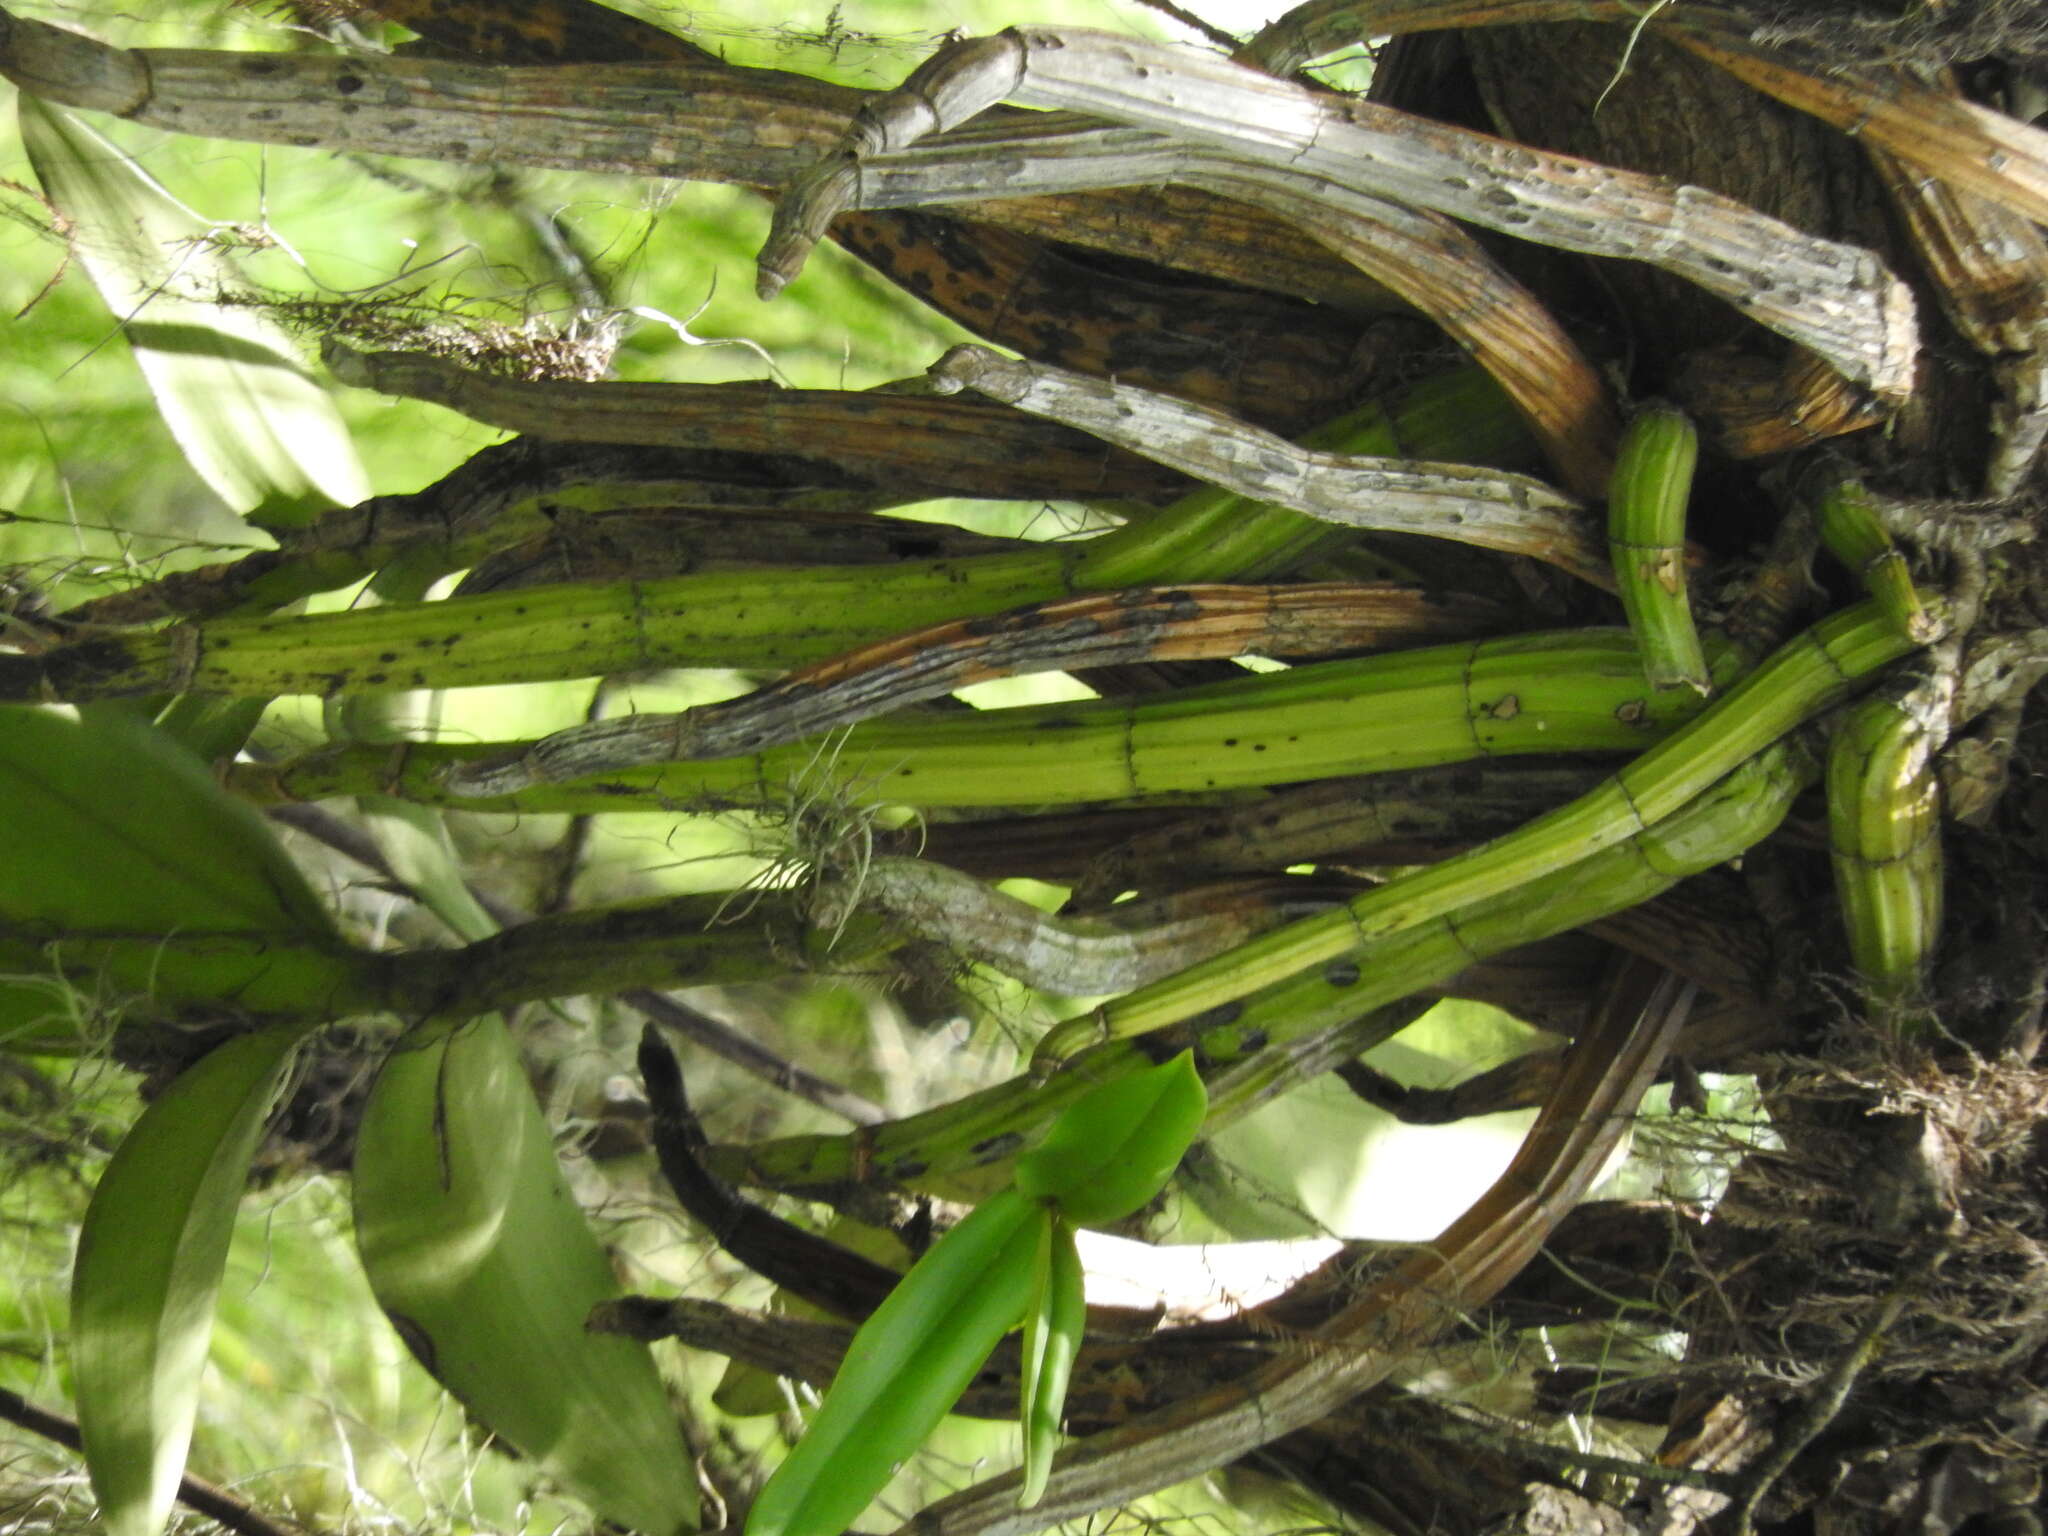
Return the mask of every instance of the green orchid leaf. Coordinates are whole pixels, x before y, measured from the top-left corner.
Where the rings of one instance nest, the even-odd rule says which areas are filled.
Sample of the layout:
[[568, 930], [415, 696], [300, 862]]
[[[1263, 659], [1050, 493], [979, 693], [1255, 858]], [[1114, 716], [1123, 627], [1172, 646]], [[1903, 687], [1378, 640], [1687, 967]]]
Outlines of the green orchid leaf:
[[567, 1186], [514, 1041], [500, 1018], [490, 1015], [459, 1025], [431, 1021], [403, 1039], [380, 1071], [358, 1130], [353, 1192], [358, 1249], [376, 1297], [420, 1362], [483, 1423], [609, 1520], [653, 1536], [674, 1536], [695, 1528], [696, 1483], [689, 1455], [646, 1344], [584, 1330], [590, 1309], [621, 1294], [608, 1257]]
[[154, 1536], [162, 1529], [182, 1474], [198, 1400], [213, 1316], [238, 1206], [261, 1130], [302, 1031], [280, 1028], [244, 1036], [220, 1046], [178, 1077], [135, 1123], [101, 1177], [83, 1222], [73, 1277], [71, 1339], [75, 1397], [88, 1470], [109, 1536]]
[[198, 760], [167, 736], [122, 710], [96, 711], [88, 721], [35, 707], [0, 707], [0, 799], [10, 810], [8, 855], [0, 866], [0, 1039], [17, 1038], [48, 1012], [54, 978], [125, 1001], [146, 996], [165, 1008], [197, 1002], [228, 1003], [254, 1016], [271, 1007], [307, 1016], [361, 979], [368, 958], [351, 949], [295, 864], [256, 813], [224, 792]]
[[326, 505], [353, 505], [369, 496], [367, 481], [340, 416], [284, 331], [251, 306], [220, 304], [220, 296], [253, 288], [218, 244], [219, 226], [185, 207], [117, 146], [71, 114], [23, 94], [17, 103], [22, 140], [44, 191], [70, 223], [74, 250], [126, 336], [161, 414], [192, 468], [232, 509], [245, 514], [260, 510], [270, 524], [301, 524]]
[[1035, 1292], [1041, 1229], [1053, 1219], [1048, 1212], [1011, 1190], [987, 1200], [931, 1247], [855, 1334], [836, 1377], [802, 1438], [752, 1505], [744, 1536], [840, 1536], [949, 1411], [1006, 1332], [1022, 1320]]
[[1189, 1051], [1167, 1062], [1122, 1076], [1093, 1088], [1061, 1114], [1040, 1144], [1017, 1160], [1016, 1186], [1025, 1196], [1051, 1204], [1067, 1221], [1079, 1226], [1106, 1226], [1137, 1212], [1162, 1189], [1200, 1130], [1207, 1112], [1207, 1094]]
[[1036, 1292], [1026, 1317], [1021, 1352], [1020, 1423], [1023, 1433], [1023, 1481], [1018, 1494], [1019, 1508], [1034, 1507], [1042, 1498], [1059, 1441], [1063, 1407], [1074, 1364], [1086, 1331], [1085, 1275], [1071, 1224], [1056, 1216], [1043, 1226], [1035, 1271]]

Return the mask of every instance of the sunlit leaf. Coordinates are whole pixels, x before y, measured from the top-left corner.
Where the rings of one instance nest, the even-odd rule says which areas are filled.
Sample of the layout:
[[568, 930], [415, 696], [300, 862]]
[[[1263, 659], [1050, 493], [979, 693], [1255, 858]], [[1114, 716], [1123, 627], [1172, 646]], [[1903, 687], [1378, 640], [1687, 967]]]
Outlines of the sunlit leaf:
[[285, 1073], [299, 1030], [274, 1029], [230, 1041], [187, 1070], [143, 1113], [103, 1173], [82, 1226], [72, 1286], [72, 1356], [74, 1391], [89, 1472], [109, 1536], [155, 1536], [165, 1522], [181, 1475], [194, 1420], [212, 1320], [240, 1196], [269, 1106]]
[[303, 522], [326, 504], [354, 504], [370, 492], [341, 418], [284, 333], [255, 309], [212, 302], [223, 293], [246, 293], [252, 286], [214, 242], [218, 227], [179, 202], [118, 147], [72, 115], [23, 94], [18, 103], [21, 137], [44, 190], [70, 224], [74, 249], [126, 336], [166, 423], [195, 471], [231, 508], [275, 524]]

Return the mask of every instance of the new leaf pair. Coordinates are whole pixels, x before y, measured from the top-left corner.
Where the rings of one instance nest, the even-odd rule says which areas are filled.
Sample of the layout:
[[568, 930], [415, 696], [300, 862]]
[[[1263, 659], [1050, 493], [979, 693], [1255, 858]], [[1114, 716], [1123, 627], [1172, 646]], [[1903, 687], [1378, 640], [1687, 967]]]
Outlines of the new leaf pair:
[[1019, 1160], [1013, 1186], [984, 1203], [934, 1245], [859, 1329], [810, 1428], [755, 1500], [745, 1536], [840, 1536], [957, 1400], [1007, 1331], [1024, 1325], [1021, 1403], [1025, 1457], [1021, 1505], [1035, 1504], [1045, 1488], [1069, 1378], [1085, 1325], [1083, 1279], [1073, 1229], [1110, 1224], [1136, 1212], [1161, 1189], [1201, 1127], [1208, 1099], [1189, 1052], [1171, 1061], [1100, 1085], [1068, 1107], [1039, 1146]]

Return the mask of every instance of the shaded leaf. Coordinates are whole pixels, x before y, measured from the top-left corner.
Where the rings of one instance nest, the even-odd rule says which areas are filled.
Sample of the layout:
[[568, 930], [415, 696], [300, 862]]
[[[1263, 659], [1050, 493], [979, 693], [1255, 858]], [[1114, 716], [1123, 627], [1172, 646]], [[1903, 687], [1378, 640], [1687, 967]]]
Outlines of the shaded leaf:
[[458, 1025], [430, 1022], [403, 1039], [381, 1070], [358, 1131], [353, 1186], [358, 1247], [375, 1295], [417, 1357], [484, 1424], [543, 1467], [606, 1518], [658, 1536], [695, 1528], [694, 1480], [688, 1454], [646, 1344], [584, 1331], [590, 1309], [621, 1294], [607, 1257], [567, 1187], [512, 1038], [497, 1015]]
[[[218, 999], [256, 1013], [269, 1006], [306, 1013], [359, 977], [368, 958], [350, 949], [301, 873], [256, 813], [224, 792], [196, 758], [162, 733], [124, 711], [96, 711], [88, 721], [33, 707], [0, 707], [0, 801], [10, 808], [9, 850], [0, 863], [0, 961], [13, 985], [0, 992], [0, 1033], [48, 1009], [48, 977], [57, 975], [168, 1003]], [[8, 997], [26, 983], [32, 996]]]

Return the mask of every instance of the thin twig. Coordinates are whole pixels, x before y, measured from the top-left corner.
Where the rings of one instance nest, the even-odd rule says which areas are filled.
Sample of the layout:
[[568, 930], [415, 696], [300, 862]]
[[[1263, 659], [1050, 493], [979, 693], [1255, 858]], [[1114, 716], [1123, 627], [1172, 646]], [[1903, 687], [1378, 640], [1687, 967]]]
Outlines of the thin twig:
[[[539, 911], [543, 916], [569, 909], [575, 884], [581, 871], [595, 822], [591, 813], [573, 815], [555, 849], [555, 867], [548, 878], [539, 903]], [[604, 718], [612, 689], [611, 679], [600, 679], [586, 707], [584, 720], [586, 725], [597, 723]]]
[[[307, 1536], [306, 1528], [271, 1518], [233, 1494], [195, 1475], [187, 1474], [180, 1479], [176, 1495], [178, 1501], [242, 1536]], [[82, 1435], [75, 1420], [36, 1406], [11, 1390], [0, 1388], [0, 1418], [76, 1452], [82, 1452]]]
[[1358, 1060], [1346, 1061], [1335, 1069], [1337, 1077], [1361, 1100], [1387, 1112], [1405, 1124], [1447, 1124], [1471, 1117], [1509, 1110], [1540, 1107], [1560, 1076], [1565, 1052], [1558, 1050], [1531, 1051], [1446, 1088], [1410, 1087]]
[[687, 1097], [680, 1063], [652, 1021], [644, 1028], [637, 1059], [651, 1110], [650, 1133], [662, 1172], [685, 1212], [703, 1225], [720, 1248], [760, 1275], [814, 1305], [855, 1322], [865, 1318], [897, 1284], [900, 1274], [797, 1226], [747, 1200], [705, 1168], [699, 1155], [707, 1140]]
[[1647, 1483], [1694, 1488], [1729, 1495], [1737, 1491], [1734, 1478], [1708, 1470], [1582, 1451], [1567, 1445], [1512, 1434], [1497, 1425], [1471, 1419], [1457, 1413], [1445, 1413], [1434, 1431], [1449, 1440], [1464, 1440], [1537, 1463], [1560, 1472], [1582, 1471]]
[[843, 1086], [813, 1074], [769, 1050], [743, 1032], [667, 994], [647, 989], [633, 989], [620, 994], [620, 999], [646, 1016], [781, 1089], [807, 1100], [857, 1125], [878, 1125], [889, 1118], [883, 1107]]
[[1171, 0], [1136, 0], [1139, 4], [1159, 12], [1228, 52], [1234, 52], [1243, 46], [1242, 40]]

